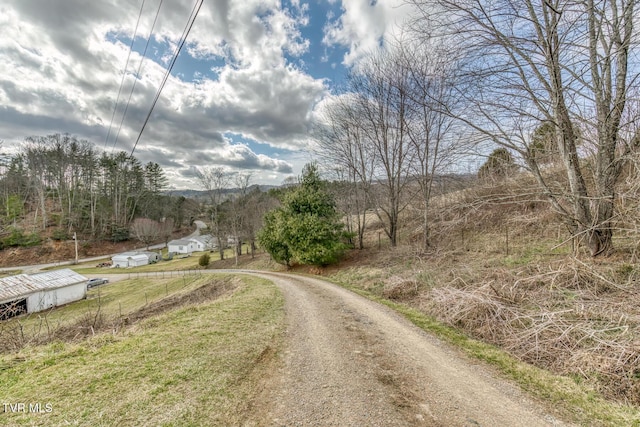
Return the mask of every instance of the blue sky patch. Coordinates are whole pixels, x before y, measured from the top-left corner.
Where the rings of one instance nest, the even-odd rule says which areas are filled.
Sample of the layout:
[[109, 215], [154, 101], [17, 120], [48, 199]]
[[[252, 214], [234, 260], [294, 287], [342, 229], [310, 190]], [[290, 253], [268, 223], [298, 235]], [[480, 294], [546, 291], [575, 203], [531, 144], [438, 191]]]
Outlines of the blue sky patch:
[[[181, 51], [171, 72], [172, 76], [176, 77], [185, 82], [198, 82], [204, 79], [217, 80], [220, 75], [215, 70], [223, 67], [226, 63], [223, 58], [211, 56], [206, 58], [196, 58], [189, 54], [188, 45], [187, 43]], [[176, 48], [176, 46], [171, 44], [165, 40], [159, 41], [152, 37], [151, 41], [146, 49], [146, 56], [145, 61], [150, 60], [160, 65], [165, 69], [169, 66]], [[114, 33], [107, 34], [107, 40], [113, 43], [119, 42], [127, 46], [131, 45], [131, 38], [125, 35]], [[145, 52], [146, 38], [137, 35], [131, 49], [142, 56]], [[139, 63], [130, 61], [127, 71], [132, 73], [138, 69]]]

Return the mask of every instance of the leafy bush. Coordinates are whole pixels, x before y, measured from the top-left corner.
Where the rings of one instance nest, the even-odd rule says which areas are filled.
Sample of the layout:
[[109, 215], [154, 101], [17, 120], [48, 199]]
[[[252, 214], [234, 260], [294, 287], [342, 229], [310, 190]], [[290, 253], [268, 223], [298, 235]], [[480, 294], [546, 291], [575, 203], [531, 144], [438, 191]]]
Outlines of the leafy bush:
[[68, 240], [71, 238], [70, 237], [67, 231], [62, 229], [57, 229], [52, 232], [51, 237], [54, 240], [60, 241], [64, 240]]
[[17, 228], [13, 227], [10, 228], [10, 232], [9, 236], [5, 237], [2, 241], [4, 247], [14, 247], [21, 246], [24, 236], [23, 231]]
[[35, 246], [41, 243], [41, 238], [39, 234], [35, 233], [25, 235], [23, 231], [17, 228], [10, 228], [10, 234], [2, 240], [2, 247], [16, 247], [21, 246], [26, 247]]
[[22, 246], [28, 247], [40, 245], [42, 241], [41, 236], [37, 233], [33, 233], [29, 235], [24, 237], [22, 244]]
[[266, 214], [264, 220], [265, 224], [258, 234], [258, 240], [263, 249], [270, 254], [274, 261], [289, 266], [292, 256], [289, 246], [287, 229], [286, 218], [282, 209], [275, 209]]
[[115, 243], [129, 240], [130, 234], [129, 230], [130, 229], [116, 226], [114, 226], [111, 231], [111, 240]]
[[478, 172], [478, 177], [481, 179], [494, 178], [503, 178], [518, 169], [517, 166], [511, 153], [506, 148], [498, 148], [492, 152], [488, 159], [480, 168]]
[[204, 253], [199, 257], [198, 264], [203, 267], [208, 267], [210, 263], [210, 256], [208, 253]]

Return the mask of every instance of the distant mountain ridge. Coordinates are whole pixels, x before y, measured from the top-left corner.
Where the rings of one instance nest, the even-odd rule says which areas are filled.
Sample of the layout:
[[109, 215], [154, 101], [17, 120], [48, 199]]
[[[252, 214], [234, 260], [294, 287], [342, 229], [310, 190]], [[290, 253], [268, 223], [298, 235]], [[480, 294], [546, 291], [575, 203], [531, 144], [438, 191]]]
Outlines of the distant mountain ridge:
[[[165, 193], [170, 194], [174, 196], [182, 196], [186, 198], [195, 199], [199, 199], [203, 198], [208, 197], [207, 191], [203, 190], [199, 190], [185, 189], [183, 190], [174, 189], [170, 190], [166, 190]], [[249, 192], [253, 191], [257, 188], [262, 192], [266, 192], [274, 188], [280, 187], [276, 185], [261, 185], [255, 184], [250, 186], [247, 190]], [[230, 188], [222, 190], [222, 194], [227, 195], [237, 194], [241, 192], [240, 188]]]

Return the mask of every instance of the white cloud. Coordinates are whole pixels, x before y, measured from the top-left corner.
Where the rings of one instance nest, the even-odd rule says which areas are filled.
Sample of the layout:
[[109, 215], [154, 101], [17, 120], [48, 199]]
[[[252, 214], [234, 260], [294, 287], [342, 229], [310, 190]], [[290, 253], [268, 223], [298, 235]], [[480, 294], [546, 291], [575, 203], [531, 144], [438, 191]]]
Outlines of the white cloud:
[[[300, 28], [308, 23], [308, 6], [294, 0], [292, 9], [284, 10], [279, 0], [209, 0], [204, 3], [180, 60], [216, 58], [218, 78], [213, 80], [195, 72], [183, 72], [185, 78], [197, 76], [197, 82], [187, 82], [171, 76], [135, 152], [143, 161], [156, 160], [176, 176], [192, 162], [202, 165], [202, 159], [226, 163], [231, 167], [263, 170], [281, 178], [299, 164], [252, 152], [248, 146], [230, 143], [222, 134], [232, 132], [271, 146], [296, 150], [305, 147], [311, 113], [327, 90], [323, 81], [315, 79], [287, 63], [286, 55], [298, 57], [308, 51], [310, 42], [301, 35]], [[113, 39], [113, 35], [132, 37], [140, 3], [123, 0], [88, 2], [81, 0], [66, 0], [62, 2], [44, 2], [36, 0], [5, 0], [0, 8], [0, 25], [3, 29], [0, 45], [0, 106], [0, 141], [19, 141], [27, 136], [66, 132], [91, 140], [101, 147], [104, 143], [129, 46]], [[120, 102], [127, 99], [134, 80], [136, 85], [115, 149], [130, 151], [166, 69], [147, 59], [137, 79], [132, 73], [142, 59], [133, 51]], [[155, 39], [175, 47], [193, 5], [180, 0], [164, 0], [156, 27]], [[149, 32], [158, 1], [147, 0], [137, 35], [146, 37]], [[110, 149], [122, 115], [122, 105], [116, 113], [110, 141], [105, 148]], [[171, 56], [166, 52], [158, 52], [166, 64]]]
[[325, 27], [323, 42], [327, 46], [338, 45], [348, 48], [343, 61], [348, 66], [352, 66], [365, 55], [380, 46], [384, 40], [393, 37], [406, 20], [411, 10], [404, 0], [381, 0], [372, 2], [359, 0], [342, 0], [342, 14], [333, 21], [329, 16], [329, 21]]

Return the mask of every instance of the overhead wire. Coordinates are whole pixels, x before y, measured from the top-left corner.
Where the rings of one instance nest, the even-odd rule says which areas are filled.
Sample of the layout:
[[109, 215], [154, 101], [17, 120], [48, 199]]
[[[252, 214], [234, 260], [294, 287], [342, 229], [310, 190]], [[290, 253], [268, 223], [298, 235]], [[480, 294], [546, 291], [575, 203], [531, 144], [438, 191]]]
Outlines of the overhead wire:
[[165, 73], [162, 81], [157, 91], [149, 112], [146, 117], [142, 127], [131, 151], [130, 156], [132, 156], [151, 116], [156, 104], [176, 62], [196, 19], [204, 0], [198, 0], [200, 1], [195, 3], [180, 40], [171, 62]]
[[122, 90], [132, 51], [134, 42], [136, 37], [144, 6], [146, 0], [142, 0], [142, 1], [134, 31], [129, 48], [129, 50], [125, 64], [122, 76], [111, 119], [107, 134], [105, 139], [104, 148], [106, 148], [108, 142], [116, 112]]
[[142, 55], [142, 57], [137, 69], [135, 78], [130, 91], [129, 95], [118, 129], [118, 131], [114, 140], [112, 148], [112, 153], [114, 150], [121, 130], [132, 98], [132, 96], [136, 86], [142, 66], [146, 57], [146, 53], [149, 45], [156, 25], [163, 1], [164, 0], [160, 0], [154, 19], [152, 26], [149, 33]]

